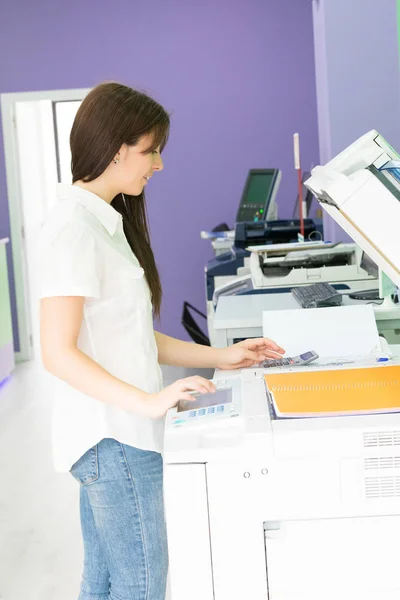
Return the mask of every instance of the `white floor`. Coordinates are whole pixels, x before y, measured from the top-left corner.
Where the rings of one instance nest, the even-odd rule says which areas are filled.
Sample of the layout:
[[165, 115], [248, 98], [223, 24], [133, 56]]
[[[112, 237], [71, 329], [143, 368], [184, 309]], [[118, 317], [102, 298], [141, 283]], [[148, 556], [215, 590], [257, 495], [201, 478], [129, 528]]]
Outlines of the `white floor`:
[[[50, 430], [51, 402], [45, 374], [32, 362], [19, 365], [10, 381], [0, 389], [0, 600], [77, 600], [82, 564], [82, 554], [79, 519], [78, 485], [69, 474], [56, 474], [53, 470], [51, 459]], [[193, 371], [189, 372], [177, 369], [164, 369], [165, 385], [177, 378], [190, 375]], [[207, 377], [212, 377], [212, 370], [200, 373]]]

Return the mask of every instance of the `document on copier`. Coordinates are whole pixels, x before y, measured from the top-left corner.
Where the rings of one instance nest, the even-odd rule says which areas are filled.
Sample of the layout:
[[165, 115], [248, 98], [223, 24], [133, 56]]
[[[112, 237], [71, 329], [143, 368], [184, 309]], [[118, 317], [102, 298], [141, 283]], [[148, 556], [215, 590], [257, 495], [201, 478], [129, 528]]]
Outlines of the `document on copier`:
[[[360, 306], [345, 306], [308, 309], [280, 310], [263, 312], [263, 335], [276, 341], [285, 349], [288, 356], [295, 356], [301, 354], [307, 349], [312, 349], [317, 352], [320, 358], [319, 362], [323, 364], [330, 360], [342, 359], [348, 361], [377, 357], [382, 355], [381, 345], [372, 305], [362, 305]], [[311, 365], [318, 366], [318, 360]]]
[[368, 414], [375, 414], [400, 412], [400, 365], [379, 364], [368, 368], [338, 369], [311, 371], [274, 373], [265, 375], [265, 380], [271, 397], [273, 409], [277, 418], [319, 417]]

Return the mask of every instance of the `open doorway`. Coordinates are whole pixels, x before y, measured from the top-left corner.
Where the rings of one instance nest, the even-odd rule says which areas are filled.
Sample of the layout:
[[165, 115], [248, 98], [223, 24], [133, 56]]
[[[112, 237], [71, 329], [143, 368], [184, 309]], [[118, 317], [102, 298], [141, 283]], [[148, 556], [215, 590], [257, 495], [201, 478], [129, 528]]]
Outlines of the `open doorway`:
[[13, 324], [18, 334], [16, 358], [19, 361], [31, 360], [39, 352], [39, 282], [38, 239], [45, 216], [55, 201], [55, 186], [57, 182], [71, 183], [69, 136], [76, 111], [89, 89], [67, 90], [2, 95], [1, 99], [7, 183], [15, 289], [17, 322]]

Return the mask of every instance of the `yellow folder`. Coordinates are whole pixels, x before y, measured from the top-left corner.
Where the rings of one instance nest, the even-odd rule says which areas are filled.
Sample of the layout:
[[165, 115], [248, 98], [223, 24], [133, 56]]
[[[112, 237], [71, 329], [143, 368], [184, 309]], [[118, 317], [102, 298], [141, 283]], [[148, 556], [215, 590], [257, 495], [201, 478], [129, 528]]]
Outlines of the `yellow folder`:
[[328, 416], [333, 415], [383, 413], [400, 411], [400, 366], [379, 365], [375, 367], [336, 370], [289, 372], [284, 373], [266, 374], [265, 378], [268, 388], [272, 395], [274, 408], [278, 417]]

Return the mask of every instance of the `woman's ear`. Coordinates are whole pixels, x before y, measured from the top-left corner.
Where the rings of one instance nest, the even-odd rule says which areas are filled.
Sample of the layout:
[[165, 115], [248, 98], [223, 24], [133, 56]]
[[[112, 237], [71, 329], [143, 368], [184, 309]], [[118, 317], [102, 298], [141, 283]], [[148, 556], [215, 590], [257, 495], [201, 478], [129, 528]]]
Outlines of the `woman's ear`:
[[127, 144], [122, 144], [122, 145], [118, 151], [117, 154], [120, 161], [121, 162], [123, 162], [125, 159], [128, 152], [128, 148]]

